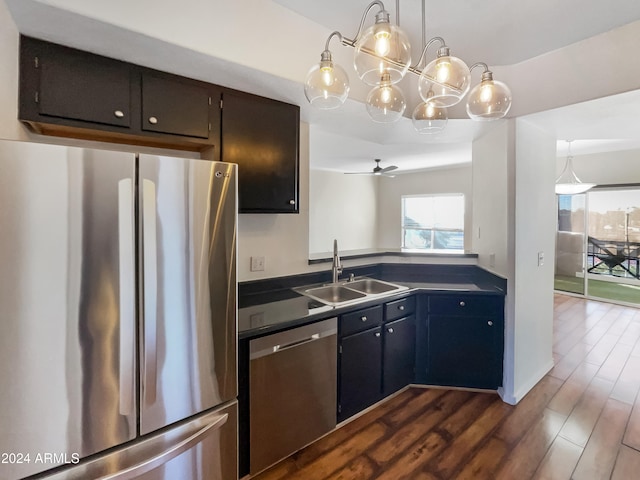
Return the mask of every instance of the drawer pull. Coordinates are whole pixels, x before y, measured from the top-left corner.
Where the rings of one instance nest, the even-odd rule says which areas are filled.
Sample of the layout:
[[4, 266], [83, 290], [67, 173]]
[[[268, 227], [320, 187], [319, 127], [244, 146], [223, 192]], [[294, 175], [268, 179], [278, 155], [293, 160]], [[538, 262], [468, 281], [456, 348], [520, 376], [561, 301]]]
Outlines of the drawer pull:
[[464, 306], [466, 305], [464, 301], [460, 301], [459, 305], [462, 307], [466, 307]]
[[149, 120], [149, 123], [154, 125], [158, 123], [158, 119], [156, 117], [152, 116], [153, 117], [149, 117], [148, 122]]
[[492, 321], [488, 321], [487, 323], [489, 326], [493, 326], [493, 322]]
[[123, 118], [124, 116], [124, 112], [120, 110], [116, 110], [115, 112], [114, 110], [114, 116], [118, 118]]
[[361, 319], [362, 322], [366, 322], [367, 321], [367, 317], [366, 316], [362, 316]]
[[291, 199], [293, 200], [289, 200], [289, 204], [291, 205], [295, 205], [296, 201], [295, 203], [295, 200]]
[[397, 308], [401, 311], [404, 311], [405, 310], [405, 306], [403, 305], [401, 305]]
[[388, 328], [388, 333], [392, 334], [394, 332], [393, 328]]
[[380, 335], [380, 332], [376, 332], [375, 335], [375, 337], [380, 337], [381, 333]]

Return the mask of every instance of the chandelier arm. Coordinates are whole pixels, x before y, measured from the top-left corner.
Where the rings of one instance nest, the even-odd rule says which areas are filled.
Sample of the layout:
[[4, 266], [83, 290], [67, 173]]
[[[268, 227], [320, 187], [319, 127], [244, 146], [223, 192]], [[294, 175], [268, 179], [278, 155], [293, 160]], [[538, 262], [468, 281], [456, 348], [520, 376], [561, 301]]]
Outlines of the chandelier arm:
[[384, 5], [381, 0], [375, 0], [366, 7], [361, 20], [357, 33], [352, 41], [354, 44], [359, 38], [363, 28], [368, 14], [372, 8], [376, 5], [380, 7], [381, 11], [384, 11], [385, 9]]
[[325, 46], [325, 51], [328, 51], [329, 49], [329, 45], [331, 40], [334, 36], [338, 36], [342, 44], [343, 38], [342, 34], [338, 31], [333, 31], [329, 36], [327, 39]]
[[418, 71], [412, 72], [418, 74], [423, 73], [419, 69], [420, 65], [421, 65], [425, 58], [426, 53], [428, 49], [433, 43], [437, 41], [441, 43], [440, 48], [446, 47], [446, 44], [443, 38], [439, 37], [433, 37], [424, 47], [418, 62], [414, 67], [410, 67], [410, 71], [413, 69]]
[[479, 67], [483, 67], [484, 69], [483, 73], [485, 73], [490, 72], [489, 68], [487, 64], [483, 62], [476, 62], [471, 66], [469, 70], [472, 71], [474, 68]]

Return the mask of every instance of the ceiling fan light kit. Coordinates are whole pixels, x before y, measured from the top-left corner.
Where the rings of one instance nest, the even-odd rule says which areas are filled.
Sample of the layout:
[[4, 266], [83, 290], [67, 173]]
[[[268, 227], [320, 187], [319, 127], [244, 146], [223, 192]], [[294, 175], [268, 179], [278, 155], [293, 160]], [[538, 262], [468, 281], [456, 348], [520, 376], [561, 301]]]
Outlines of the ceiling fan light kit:
[[[389, 14], [380, 0], [375, 0], [366, 7], [354, 39], [350, 39], [335, 30], [327, 39], [320, 63], [310, 69], [305, 82], [305, 94], [310, 103], [320, 109], [331, 109], [341, 106], [349, 95], [349, 81], [344, 70], [332, 61], [329, 46], [331, 39], [337, 36], [343, 45], [354, 48], [354, 67], [359, 78], [365, 83], [374, 87], [367, 97], [367, 111], [374, 121], [382, 123], [396, 122], [403, 115], [406, 105], [402, 92], [396, 84], [409, 72], [419, 77], [418, 84], [419, 94], [425, 102], [414, 109], [413, 124], [419, 133], [433, 133], [442, 131], [448, 119], [446, 108], [457, 104], [467, 95], [471, 86], [471, 71], [476, 67], [484, 67], [481, 83], [473, 88], [467, 100], [467, 113], [472, 120], [488, 121], [503, 118], [508, 112], [512, 101], [511, 92], [504, 83], [493, 80], [493, 74], [485, 63], [476, 63], [470, 69], [464, 61], [451, 55], [449, 48], [441, 37], [435, 37], [428, 42], [424, 42], [425, 6], [422, 1], [423, 49], [420, 59], [415, 66], [411, 66], [411, 49], [407, 35], [396, 25], [391, 23]], [[440, 43], [435, 59], [421, 69], [428, 48], [436, 42]], [[367, 15], [376, 5], [379, 9], [375, 16], [375, 23], [363, 31]], [[432, 123], [424, 114], [428, 109], [431, 113], [438, 108], [438, 123]]]

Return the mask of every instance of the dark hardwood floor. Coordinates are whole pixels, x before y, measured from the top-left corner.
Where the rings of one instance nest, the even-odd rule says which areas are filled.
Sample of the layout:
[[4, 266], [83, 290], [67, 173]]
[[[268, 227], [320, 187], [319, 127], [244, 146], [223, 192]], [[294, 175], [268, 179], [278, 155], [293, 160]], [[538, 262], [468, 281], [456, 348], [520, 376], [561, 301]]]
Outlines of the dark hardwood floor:
[[452, 390], [410, 388], [255, 477], [256, 480], [322, 480], [387, 479], [392, 480], [497, 479], [514, 480], [537, 479], [604, 479], [623, 480], [640, 479], [640, 310], [556, 294], [555, 300], [554, 343], [555, 366], [517, 406], [506, 405], [496, 394]]

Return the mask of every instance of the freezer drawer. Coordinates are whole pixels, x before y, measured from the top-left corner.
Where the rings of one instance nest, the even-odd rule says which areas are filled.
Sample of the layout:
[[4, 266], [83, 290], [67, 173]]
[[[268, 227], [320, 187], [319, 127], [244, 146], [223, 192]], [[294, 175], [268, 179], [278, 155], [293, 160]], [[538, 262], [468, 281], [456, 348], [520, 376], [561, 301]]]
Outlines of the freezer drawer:
[[250, 341], [250, 473], [254, 474], [298, 450], [336, 427], [337, 318], [323, 321]]
[[238, 480], [237, 459], [237, 401], [194, 418], [160, 434], [151, 435], [133, 444], [98, 457], [88, 462], [46, 477], [42, 480], [177, 480]]

